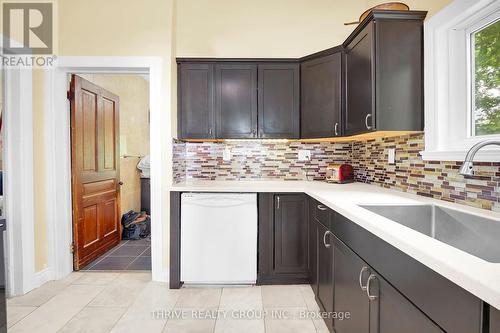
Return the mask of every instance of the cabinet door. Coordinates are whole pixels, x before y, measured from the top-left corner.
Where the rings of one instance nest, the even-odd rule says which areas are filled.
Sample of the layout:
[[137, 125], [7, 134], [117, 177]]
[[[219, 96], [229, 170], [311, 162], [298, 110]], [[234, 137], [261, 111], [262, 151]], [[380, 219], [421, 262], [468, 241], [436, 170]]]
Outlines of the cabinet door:
[[312, 138], [333, 137], [342, 134], [341, 118], [342, 104], [342, 53], [338, 52], [324, 57], [307, 61], [301, 64], [301, 138]]
[[500, 332], [500, 310], [490, 306], [490, 332]]
[[317, 236], [317, 226], [318, 224], [315, 218], [315, 213], [316, 205], [315, 200], [309, 197], [308, 200], [309, 237], [309, 270], [311, 286], [315, 295], [317, 295], [317, 287], [318, 283], [317, 278]]
[[275, 216], [274, 239], [274, 274], [308, 274], [308, 230], [306, 197], [302, 194], [280, 194], [275, 196]]
[[345, 51], [346, 99], [345, 132], [350, 135], [357, 134], [373, 130], [375, 130], [375, 116], [374, 112], [375, 108], [374, 93], [374, 61], [373, 56], [374, 52], [373, 33], [373, 23], [369, 23], [347, 46]]
[[260, 138], [299, 138], [299, 121], [300, 117], [299, 110], [299, 64], [260, 64], [258, 70], [258, 133]]
[[349, 333], [353, 332], [360, 333], [369, 333], [369, 324], [370, 304], [365, 289], [365, 285], [370, 272], [369, 266], [342, 242], [334, 237], [333, 241], [335, 258], [334, 265], [335, 276], [334, 283], [335, 293], [334, 306], [335, 312], [349, 312], [351, 318], [342, 320], [338, 319], [334, 319], [334, 328], [337, 333]]
[[231, 138], [253, 138], [257, 137], [257, 66], [253, 64], [218, 64], [215, 66], [216, 102], [216, 137], [224, 139]]
[[[317, 291], [317, 299], [322, 311], [332, 313], [334, 309], [334, 284], [333, 280], [334, 276], [334, 261], [333, 236], [329, 230], [320, 223], [317, 223], [317, 227], [318, 261], [317, 260], [318, 265], [317, 270], [318, 274], [317, 278], [318, 282]], [[325, 319], [325, 322], [331, 333], [333, 330], [333, 319]]]
[[368, 291], [372, 298], [370, 302], [370, 333], [420, 333], [424, 332], [429, 333], [444, 333], [444, 331], [432, 321], [393, 287], [384, 279], [378, 275], [371, 275], [368, 281]]
[[212, 64], [194, 64], [184, 63], [179, 65], [179, 120], [178, 124], [179, 138], [186, 139], [215, 138], [214, 117], [214, 68]]

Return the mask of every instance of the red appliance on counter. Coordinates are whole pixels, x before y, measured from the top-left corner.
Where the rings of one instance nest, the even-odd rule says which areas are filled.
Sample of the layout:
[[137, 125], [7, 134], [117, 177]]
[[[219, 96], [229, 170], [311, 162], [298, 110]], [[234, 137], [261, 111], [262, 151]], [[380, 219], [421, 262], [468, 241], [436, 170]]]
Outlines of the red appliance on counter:
[[354, 181], [354, 172], [353, 167], [349, 164], [331, 164], [327, 167], [326, 174], [326, 179], [328, 182], [339, 183], [348, 183]]

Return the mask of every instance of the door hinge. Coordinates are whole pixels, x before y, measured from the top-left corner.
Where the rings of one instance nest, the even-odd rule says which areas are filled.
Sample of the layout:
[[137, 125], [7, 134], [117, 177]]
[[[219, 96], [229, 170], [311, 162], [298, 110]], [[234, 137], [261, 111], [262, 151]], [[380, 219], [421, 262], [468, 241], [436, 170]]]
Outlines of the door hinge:
[[71, 243], [70, 248], [70, 252], [73, 253], [74, 253], [75, 247], [74, 243]]
[[67, 99], [69, 100], [73, 100], [74, 98], [74, 92], [70, 90], [68, 90], [67, 93]]

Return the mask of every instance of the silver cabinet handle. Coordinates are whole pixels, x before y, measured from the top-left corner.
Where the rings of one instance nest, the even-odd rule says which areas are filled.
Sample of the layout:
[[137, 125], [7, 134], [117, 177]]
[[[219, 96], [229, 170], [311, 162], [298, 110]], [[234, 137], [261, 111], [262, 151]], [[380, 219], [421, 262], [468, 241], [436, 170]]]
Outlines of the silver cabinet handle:
[[368, 119], [372, 117], [372, 116], [371, 112], [370, 114], [367, 114], [365, 120], [365, 124], [367, 129], [370, 130], [372, 129], [372, 126], [370, 125], [368, 125]]
[[277, 196], [277, 209], [280, 209], [280, 198], [281, 197]]
[[332, 232], [328, 230], [328, 231], [325, 232], [323, 237], [323, 241], [325, 248], [330, 248], [331, 246], [331, 244], [327, 243], [326, 242], [326, 237], [328, 234], [332, 234], [333, 236], [333, 233]]
[[338, 123], [335, 123], [334, 130], [335, 135], [338, 136]]
[[209, 130], [209, 135], [212, 135], [213, 131], [211, 127]]
[[323, 205], [317, 205], [317, 207], [318, 209], [323, 211], [328, 210], [326, 209], [328, 208]]
[[370, 291], [371, 283], [372, 280], [376, 280], [378, 278], [373, 274], [372, 274], [368, 277], [367, 282], [366, 292], [369, 299], [371, 301], [375, 300], [378, 297], [375, 295], [371, 295]]
[[369, 268], [367, 266], [363, 266], [361, 270], [360, 269], [359, 278], [359, 285], [362, 291], [366, 291], [367, 287], [367, 284], [363, 285], [362, 281], [363, 277], [365, 271], [369, 271]]

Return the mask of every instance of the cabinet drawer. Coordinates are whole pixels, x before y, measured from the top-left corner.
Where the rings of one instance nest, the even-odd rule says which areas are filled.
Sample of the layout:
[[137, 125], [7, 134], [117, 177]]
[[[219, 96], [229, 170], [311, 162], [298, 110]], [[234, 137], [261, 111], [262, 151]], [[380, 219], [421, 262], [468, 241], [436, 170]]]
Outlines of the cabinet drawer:
[[325, 226], [329, 228], [329, 218], [331, 210], [326, 206], [315, 200], [314, 201], [314, 216], [317, 221], [321, 223]]

